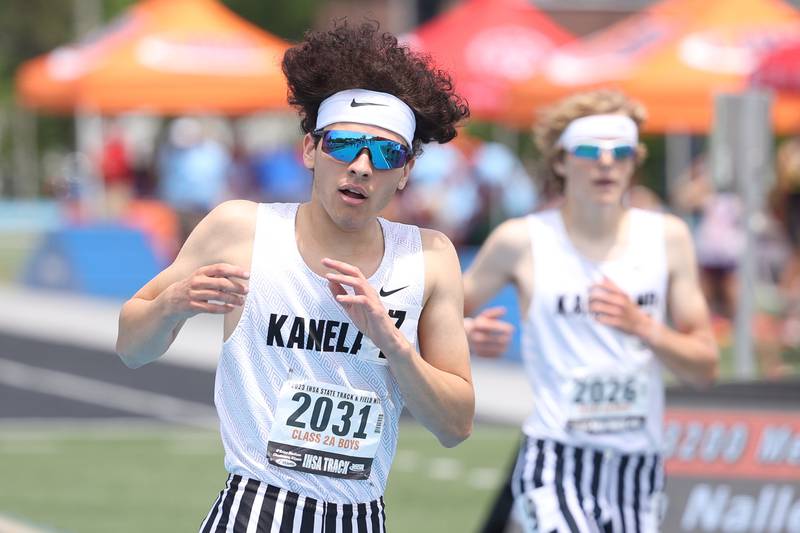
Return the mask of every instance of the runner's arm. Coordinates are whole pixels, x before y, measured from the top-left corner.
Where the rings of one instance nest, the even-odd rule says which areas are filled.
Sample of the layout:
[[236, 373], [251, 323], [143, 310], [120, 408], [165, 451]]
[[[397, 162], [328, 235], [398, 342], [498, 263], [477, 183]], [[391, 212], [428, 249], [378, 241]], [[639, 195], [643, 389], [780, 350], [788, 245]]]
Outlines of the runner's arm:
[[665, 366], [669, 368], [683, 381], [698, 387], [710, 386], [717, 379], [719, 359], [718, 349], [711, 325], [708, 307], [699, 284], [697, 263], [690, 233], [686, 224], [676, 217], [668, 216], [666, 221], [667, 243], [667, 252], [670, 271], [670, 279], [668, 291], [668, 311], [673, 327], [651, 320], [642, 324], [640, 334], [656, 353]]
[[505, 313], [504, 307], [495, 307], [484, 310], [475, 317], [470, 316], [495, 295], [507, 284], [513, 281], [513, 270], [528, 245], [527, 231], [525, 219], [519, 218], [507, 221], [496, 228], [489, 236], [464, 276], [465, 326], [471, 351], [480, 356], [494, 358], [502, 356], [506, 351], [513, 332], [513, 325], [500, 319]]
[[667, 216], [666, 223], [667, 256], [669, 275], [667, 301], [668, 311], [673, 327], [658, 321], [645, 312], [624, 292], [608, 278], [591, 288], [589, 309], [598, 321], [639, 338], [651, 347], [661, 362], [681, 380], [698, 387], [708, 386], [716, 379], [718, 368], [718, 353], [710, 322], [708, 309], [699, 285], [693, 245], [686, 225], [676, 217]]
[[398, 343], [396, 357], [389, 357], [390, 367], [402, 390], [407, 407], [414, 417], [434, 433], [444, 446], [451, 447], [466, 439], [472, 431], [475, 403], [469, 360], [469, 352], [463, 324], [463, 298], [458, 257], [452, 243], [441, 233], [422, 229], [426, 268], [426, 287], [429, 295], [424, 305], [418, 328], [420, 354], [407, 341]]
[[127, 366], [136, 368], [153, 361], [165, 353], [188, 318], [200, 313], [224, 314], [243, 304], [248, 274], [242, 266], [226, 263], [230, 256], [229, 249], [237, 240], [252, 234], [251, 227], [256, 204], [240, 201], [232, 201], [220, 205], [205, 217], [192, 232], [173, 263], [144, 286], [129, 300], [123, 304], [120, 314], [116, 351]]
[[[395, 325], [377, 294], [358, 267], [328, 258], [322, 260], [323, 265], [335, 271], [326, 274], [332, 293], [356, 326], [385, 354], [391, 371], [398, 383], [409, 411], [447, 447], [454, 446], [468, 437], [471, 432], [474, 413], [474, 392], [472, 386], [467, 345], [463, 324], [463, 296], [458, 259], [452, 244], [443, 234], [430, 230], [421, 230], [425, 267], [425, 298], [418, 326], [419, 353]], [[344, 287], [352, 287], [352, 295]]]
[[527, 241], [526, 221], [522, 217], [506, 221], [493, 230], [478, 252], [474, 260], [464, 275], [464, 310], [465, 316], [469, 316], [493, 297], [507, 284], [513, 281], [513, 269], [523, 252]]

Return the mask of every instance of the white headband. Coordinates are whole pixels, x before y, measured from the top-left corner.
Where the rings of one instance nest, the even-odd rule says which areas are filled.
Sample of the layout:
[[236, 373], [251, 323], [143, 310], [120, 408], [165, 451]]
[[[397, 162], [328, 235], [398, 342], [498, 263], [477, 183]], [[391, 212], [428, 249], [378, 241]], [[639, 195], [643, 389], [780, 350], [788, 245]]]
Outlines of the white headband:
[[416, 125], [414, 114], [411, 108], [401, 100], [391, 94], [362, 89], [349, 89], [334, 94], [322, 101], [319, 107], [316, 125], [316, 129], [321, 129], [331, 124], [342, 122], [347, 122], [377, 126], [391, 131], [401, 136], [411, 148]]
[[617, 114], [600, 114], [581, 117], [570, 122], [559, 138], [557, 145], [568, 149], [573, 147], [580, 142], [588, 139], [597, 140], [613, 139], [619, 141], [628, 142], [635, 147], [638, 143], [638, 129], [635, 122], [628, 116]]

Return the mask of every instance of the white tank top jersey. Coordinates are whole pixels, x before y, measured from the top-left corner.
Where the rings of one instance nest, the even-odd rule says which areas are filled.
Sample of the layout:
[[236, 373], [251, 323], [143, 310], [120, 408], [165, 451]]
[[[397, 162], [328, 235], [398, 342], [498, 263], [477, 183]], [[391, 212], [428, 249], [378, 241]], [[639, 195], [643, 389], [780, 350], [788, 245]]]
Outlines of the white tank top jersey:
[[[358, 331], [329, 290], [328, 281], [310, 270], [299, 253], [295, 238], [296, 204], [259, 204], [249, 290], [239, 323], [223, 347], [216, 375], [215, 394], [227, 472], [253, 478], [309, 497], [333, 503], [355, 503], [372, 501], [383, 495], [396, 447], [399, 417], [405, 401], [382, 353]], [[384, 255], [377, 271], [369, 279], [393, 320], [412, 345], [417, 346], [417, 325], [422, 308], [424, 288], [424, 261], [419, 228], [379, 219], [385, 242]]]
[[555, 209], [527, 216], [533, 254], [534, 285], [532, 301], [522, 324], [522, 349], [524, 363], [534, 393], [534, 410], [522, 428], [530, 437], [552, 439], [568, 445], [599, 448], [624, 453], [661, 451], [664, 399], [661, 366], [654, 353], [637, 338], [594, 320], [588, 310], [589, 288], [605, 276], [627, 293], [643, 310], [659, 321], [664, 321], [668, 278], [663, 214], [635, 209], [630, 209], [629, 238], [624, 252], [616, 259], [599, 263], [588, 260], [575, 249], [566, 231], [560, 211]]

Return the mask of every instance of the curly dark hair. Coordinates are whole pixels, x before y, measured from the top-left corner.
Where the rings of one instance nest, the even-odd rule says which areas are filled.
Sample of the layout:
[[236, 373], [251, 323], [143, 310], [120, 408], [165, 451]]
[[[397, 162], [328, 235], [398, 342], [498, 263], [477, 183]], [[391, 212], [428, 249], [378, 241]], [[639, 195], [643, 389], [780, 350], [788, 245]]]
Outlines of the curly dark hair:
[[342, 90], [359, 88], [392, 94], [407, 104], [414, 112], [416, 124], [412, 148], [415, 155], [420, 155], [422, 144], [434, 140], [440, 143], [448, 142], [456, 136], [456, 124], [470, 115], [465, 101], [454, 92], [451, 78], [446, 72], [433, 67], [429, 56], [412, 52], [407, 46], [400, 45], [395, 35], [379, 32], [379, 24], [373, 20], [354, 26], [343, 20], [335, 21], [330, 31], [307, 31], [303, 42], [287, 50], [282, 61], [282, 68], [289, 86], [288, 103], [299, 110], [302, 118], [301, 127], [306, 134], [314, 131], [320, 103], [326, 98]]

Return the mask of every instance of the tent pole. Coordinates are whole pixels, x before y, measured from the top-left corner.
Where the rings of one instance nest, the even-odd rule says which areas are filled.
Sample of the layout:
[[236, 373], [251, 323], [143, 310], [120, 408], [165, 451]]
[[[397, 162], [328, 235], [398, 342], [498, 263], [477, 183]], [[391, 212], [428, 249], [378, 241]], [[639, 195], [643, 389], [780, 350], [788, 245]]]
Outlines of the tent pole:
[[665, 198], [673, 198], [681, 176], [686, 170], [690, 168], [692, 162], [691, 145], [691, 134], [672, 131], [665, 134], [665, 141], [666, 165], [665, 172], [666, 176], [665, 181]]
[[31, 112], [15, 104], [12, 108], [12, 147], [12, 194], [17, 197], [33, 197], [37, 195], [40, 189], [37, 156], [38, 151], [37, 147], [36, 118]]
[[[749, 91], [741, 94], [720, 94], [715, 99], [715, 116], [712, 143], [712, 162], [717, 168], [713, 170], [717, 187], [730, 183], [738, 193], [742, 202], [742, 218], [745, 241], [737, 267], [738, 298], [735, 317], [734, 358], [735, 375], [739, 379], [754, 379], [756, 370], [754, 342], [752, 328], [753, 317], [757, 311], [755, 289], [758, 281], [757, 272], [757, 235], [765, 222], [763, 213], [766, 191], [774, 179], [771, 160], [772, 146], [772, 132], [770, 118], [771, 98], [766, 92]], [[724, 176], [724, 170], [729, 170], [732, 176]]]
[[771, 135], [770, 116], [771, 99], [767, 93], [756, 91], [749, 91], [736, 97], [740, 102], [740, 111], [736, 137], [738, 146], [736, 150], [739, 184], [739, 189], [743, 202], [743, 217], [745, 229], [745, 247], [740, 262], [739, 289], [740, 298], [736, 316], [736, 336], [735, 365], [737, 377], [741, 379], [752, 379], [755, 375], [754, 347], [752, 329], [753, 318], [757, 311], [755, 289], [758, 281], [757, 274], [757, 237], [765, 222], [763, 212], [766, 186], [769, 182], [772, 166], [770, 162], [772, 141]]

